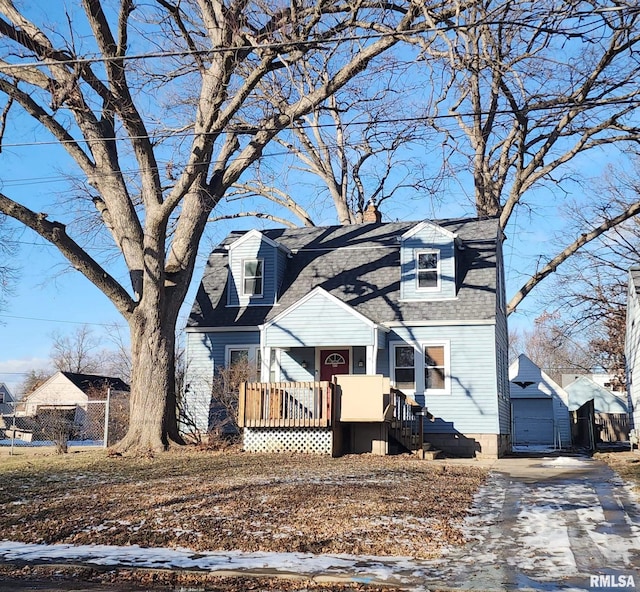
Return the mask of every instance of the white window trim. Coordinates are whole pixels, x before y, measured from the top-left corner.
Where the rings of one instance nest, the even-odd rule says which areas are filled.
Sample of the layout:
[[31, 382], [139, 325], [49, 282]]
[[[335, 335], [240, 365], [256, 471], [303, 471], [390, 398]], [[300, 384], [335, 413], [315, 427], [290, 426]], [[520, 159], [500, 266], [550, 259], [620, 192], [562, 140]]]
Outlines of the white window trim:
[[396, 347], [413, 347], [414, 351], [414, 389], [408, 389], [404, 388], [400, 390], [406, 394], [414, 394], [419, 391], [419, 367], [416, 362], [419, 362], [419, 360], [421, 353], [418, 349], [415, 344], [403, 341], [394, 341], [389, 343], [389, 368], [390, 380], [393, 386], [396, 387], [397, 383], [395, 375], [396, 371], [395, 358], [395, 351]]
[[[259, 299], [264, 297], [265, 285], [265, 263], [264, 258], [259, 258], [243, 258], [241, 262], [241, 299]], [[245, 293], [245, 278], [246, 280], [245, 271], [245, 263], [253, 261], [257, 261], [261, 262], [262, 273], [261, 280], [261, 293]]]
[[235, 345], [225, 345], [225, 366], [229, 367], [231, 363], [231, 351], [237, 351], [248, 350], [248, 358], [250, 362], [257, 360], [257, 352], [260, 348], [260, 344], [241, 344]]
[[[438, 249], [416, 249], [414, 252], [415, 276], [415, 286], [417, 292], [438, 292], [442, 290], [441, 279], [441, 251]], [[420, 287], [419, 282], [419, 256], [422, 254], [437, 254], [436, 279], [436, 287]]]
[[[420, 342], [420, 353], [421, 367], [420, 380], [422, 383], [422, 389], [425, 395], [451, 395], [451, 369], [450, 340], [430, 340]], [[425, 347], [432, 347], [435, 346], [440, 346], [444, 347], [445, 385], [444, 389], [427, 389], [426, 387], [424, 373], [426, 366], [426, 360], [424, 352]]]

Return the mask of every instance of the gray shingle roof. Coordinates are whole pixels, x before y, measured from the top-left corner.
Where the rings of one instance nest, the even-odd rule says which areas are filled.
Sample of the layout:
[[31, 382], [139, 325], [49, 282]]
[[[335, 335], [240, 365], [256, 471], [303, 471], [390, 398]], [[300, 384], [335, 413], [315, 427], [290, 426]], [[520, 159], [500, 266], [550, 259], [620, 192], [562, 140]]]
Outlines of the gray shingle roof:
[[129, 392], [129, 386], [125, 383], [120, 378], [89, 374], [85, 374], [68, 372], [60, 372], [79, 389], [86, 394], [91, 394], [92, 391], [98, 391], [105, 387], [108, 387], [115, 391]]
[[263, 230], [262, 234], [290, 249], [294, 255], [288, 260], [286, 273], [280, 291], [277, 307], [227, 307], [227, 246], [242, 236], [242, 232], [231, 233], [211, 254], [188, 321], [187, 327], [207, 327], [256, 326], [268, 321], [299, 300], [314, 288], [320, 286], [373, 321], [382, 324], [397, 321], [483, 320], [496, 318], [496, 266], [499, 226], [497, 218], [484, 219], [462, 219], [435, 221], [442, 227], [459, 236], [465, 249], [456, 249], [458, 298], [445, 301], [400, 302], [400, 237], [420, 222]]

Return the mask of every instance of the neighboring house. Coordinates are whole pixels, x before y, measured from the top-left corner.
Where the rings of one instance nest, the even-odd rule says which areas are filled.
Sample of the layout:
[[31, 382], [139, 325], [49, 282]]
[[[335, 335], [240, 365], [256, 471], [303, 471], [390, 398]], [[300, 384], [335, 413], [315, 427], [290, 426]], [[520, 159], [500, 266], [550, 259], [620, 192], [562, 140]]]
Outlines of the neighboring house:
[[605, 373], [591, 373], [587, 374], [573, 373], [568, 374], [562, 374], [561, 379], [561, 386], [564, 388], [581, 378], [585, 377], [608, 391], [620, 393], [621, 397], [626, 398], [626, 394], [624, 386], [615, 374]]
[[596, 440], [607, 442], [628, 440], [629, 430], [628, 412], [626, 399], [616, 394], [585, 376], [581, 376], [563, 389], [568, 393], [569, 411], [576, 411], [589, 401], [593, 401], [593, 406]]
[[15, 399], [8, 388], [5, 383], [0, 383], [0, 415], [9, 414], [14, 413], [14, 407]]
[[640, 283], [640, 267], [632, 267], [629, 271], [626, 324], [625, 345], [626, 373], [626, 381], [628, 409], [632, 429], [640, 430], [640, 301], [639, 297]]
[[81, 428], [86, 427], [96, 415], [104, 418], [104, 413], [88, 413], [90, 402], [106, 401], [108, 388], [113, 395], [129, 392], [129, 386], [119, 378], [96, 375], [65, 372], [59, 371], [23, 399], [24, 416], [31, 417], [53, 410], [64, 411], [72, 411], [74, 415], [74, 423]]
[[105, 400], [108, 388], [117, 392], [129, 392], [129, 386], [118, 378], [96, 375], [65, 372], [59, 371], [52, 376], [32, 392], [24, 398], [24, 413], [28, 416], [36, 415], [42, 408], [73, 408], [77, 406], [86, 407], [87, 402], [91, 400]]
[[571, 425], [568, 404], [568, 393], [553, 380], [525, 355], [521, 354], [511, 365], [509, 369], [510, 393], [512, 412], [512, 439], [514, 448], [531, 447], [565, 448], [571, 446]]
[[[401, 419], [392, 415], [400, 406], [389, 403], [397, 389], [408, 398], [401, 400], [414, 411], [425, 405], [430, 415], [424, 422], [424, 438], [440, 449], [461, 454], [499, 456], [510, 448], [510, 437], [506, 311], [501, 246], [502, 236], [497, 219], [463, 219], [380, 224], [379, 213], [370, 205], [364, 225], [258, 230], [231, 233], [211, 254], [187, 324], [187, 354], [186, 401], [199, 431], [207, 433], [211, 406], [211, 380], [217, 370], [248, 358], [263, 386], [251, 387], [262, 413], [260, 422], [244, 421], [245, 448], [253, 437], [277, 441], [284, 450], [294, 422], [311, 417], [308, 427], [323, 444], [319, 450], [336, 453], [336, 441], [342, 438], [341, 452], [359, 450], [359, 445], [348, 445], [361, 428], [356, 422], [375, 417], [391, 425], [369, 425], [368, 434], [381, 433], [380, 450], [387, 450], [385, 437]], [[367, 383], [342, 380], [342, 389], [352, 389], [348, 415], [325, 391], [324, 383], [344, 374], [373, 379]], [[248, 418], [250, 398], [241, 400], [241, 416]], [[341, 420], [345, 424], [339, 435], [335, 423]]]

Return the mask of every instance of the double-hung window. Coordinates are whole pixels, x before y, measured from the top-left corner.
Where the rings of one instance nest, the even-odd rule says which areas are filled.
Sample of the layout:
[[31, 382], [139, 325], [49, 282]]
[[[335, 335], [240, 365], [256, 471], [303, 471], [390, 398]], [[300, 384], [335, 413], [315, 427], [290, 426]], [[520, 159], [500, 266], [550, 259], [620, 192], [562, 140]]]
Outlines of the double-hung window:
[[448, 341], [435, 341], [413, 345], [398, 342], [392, 346], [391, 360], [393, 385], [398, 389], [413, 393], [438, 394], [447, 394], [451, 393], [450, 368], [450, 354]]
[[240, 346], [236, 347], [229, 347], [227, 351], [227, 366], [232, 367], [241, 368], [245, 365], [247, 376], [247, 380], [256, 381], [260, 381], [261, 361], [261, 352], [259, 346]]
[[243, 261], [243, 296], [263, 296], [263, 273], [264, 265], [262, 259], [252, 259]]
[[438, 394], [442, 394], [450, 392], [450, 371], [449, 350], [448, 343], [429, 343], [423, 345], [424, 377], [424, 385], [425, 393]]
[[396, 345], [394, 348], [394, 380], [396, 388], [414, 391], [416, 387], [415, 382], [415, 350], [413, 346], [407, 345]]
[[430, 390], [443, 390], [445, 386], [446, 369], [445, 362], [445, 349], [443, 345], [424, 346], [425, 381], [425, 389]]
[[435, 290], [439, 289], [439, 251], [418, 251], [416, 255], [417, 274], [416, 272], [417, 286], [417, 290]]

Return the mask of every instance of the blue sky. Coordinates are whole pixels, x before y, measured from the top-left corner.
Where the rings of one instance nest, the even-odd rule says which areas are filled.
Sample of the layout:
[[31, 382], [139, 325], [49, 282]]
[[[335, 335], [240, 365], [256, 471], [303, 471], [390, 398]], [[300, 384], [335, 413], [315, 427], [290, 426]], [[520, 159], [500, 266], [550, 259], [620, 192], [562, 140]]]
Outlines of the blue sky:
[[[20, 276], [13, 295], [9, 298], [5, 310], [0, 312], [0, 382], [6, 382], [12, 389], [22, 381], [24, 372], [48, 365], [52, 333], [70, 334], [85, 323], [108, 345], [108, 335], [114, 323], [126, 327], [112, 304], [88, 281], [77, 272], [68, 270], [64, 261], [54, 248], [30, 231], [24, 230], [17, 234], [19, 250], [15, 262]], [[50, 218], [69, 225], [70, 233], [74, 237], [73, 221], [77, 216], [76, 205], [87, 197], [69, 187], [69, 177], [79, 177], [77, 168], [60, 148], [50, 143], [50, 139], [27, 117], [9, 120], [0, 157], [0, 190], [36, 211], [50, 213]], [[505, 253], [508, 299], [523, 283], [539, 257], [553, 255], [559, 249], [553, 242], [565, 222], [557, 209], [565, 195], [548, 189], [541, 189], [525, 199], [533, 208], [522, 207], [514, 216], [507, 230]], [[427, 196], [406, 193], [383, 203], [384, 221], [474, 216], [472, 185], [467, 172], [459, 179], [449, 179], [449, 184], [434, 201]], [[313, 205], [316, 222], [325, 224], [337, 223], [328, 198], [318, 199], [318, 186], [297, 176], [288, 159], [275, 157], [265, 168], [281, 181], [288, 182], [288, 189], [293, 196], [304, 195]], [[232, 229], [260, 227], [265, 223], [244, 218], [239, 221], [211, 224], [203, 241], [191, 291], [181, 315], [179, 326], [183, 326], [209, 250]], [[547, 305], [544, 290], [537, 290], [523, 304], [510, 320], [512, 326], [527, 326]], [[581, 159], [573, 168], [596, 176], [606, 161], [601, 154], [595, 153]], [[413, 147], [426, 162], [439, 150], [438, 141], [430, 145], [425, 141], [423, 145]], [[52, 20], [49, 2], [38, 1], [28, 6], [30, 10], [46, 14]], [[109, 265], [109, 269], [128, 289], [126, 269]], [[110, 254], [99, 242], [96, 257]], [[572, 197], [582, 199], [581, 189], [576, 183]], [[221, 203], [221, 211], [229, 211], [239, 205]], [[78, 35], [76, 40], [82, 45], [90, 43], [87, 36]], [[85, 235], [78, 242], [91, 242], [93, 237]], [[144, 95], [145, 104], [158, 98]], [[259, 203], [250, 208], [261, 211]]]

